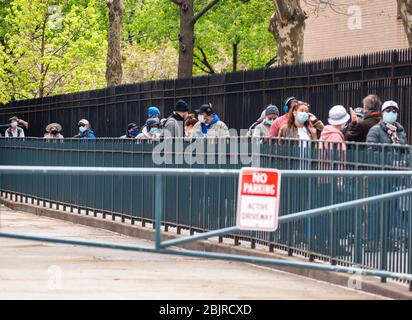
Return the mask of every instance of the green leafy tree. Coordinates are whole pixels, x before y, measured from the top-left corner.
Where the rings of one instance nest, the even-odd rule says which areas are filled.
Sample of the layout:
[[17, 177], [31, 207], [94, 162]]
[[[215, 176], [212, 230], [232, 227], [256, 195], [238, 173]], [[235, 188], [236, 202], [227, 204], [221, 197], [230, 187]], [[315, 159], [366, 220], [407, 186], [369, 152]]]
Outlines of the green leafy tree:
[[6, 55], [6, 60], [2, 69], [6, 74], [7, 84], [11, 89], [9, 99], [15, 99], [39, 97], [60, 93], [84, 90], [105, 86], [105, 57], [107, 45], [106, 36], [107, 32], [100, 27], [99, 20], [99, 15], [96, 10], [97, 0], [89, 0], [86, 5], [76, 1], [13, 0], [7, 11], [4, 21], [4, 26], [7, 31], [5, 35], [4, 51]]

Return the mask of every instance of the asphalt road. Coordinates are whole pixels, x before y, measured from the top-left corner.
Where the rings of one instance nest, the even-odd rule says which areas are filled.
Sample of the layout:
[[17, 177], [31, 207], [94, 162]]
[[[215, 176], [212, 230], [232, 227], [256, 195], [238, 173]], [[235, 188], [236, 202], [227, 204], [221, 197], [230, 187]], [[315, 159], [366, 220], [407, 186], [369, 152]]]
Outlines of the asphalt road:
[[[59, 245], [0, 238], [0, 299], [191, 299], [380, 299], [381, 297], [359, 292], [349, 288], [341, 287], [283, 272], [235, 262], [217, 261], [155, 254], [139, 253], [65, 245]], [[73, 224], [68, 222], [33, 215], [27, 213], [12, 211], [3, 206], [0, 209], [0, 230], [8, 232], [28, 233], [73, 239], [153, 245], [151, 242], [128, 237], [107, 231]]]

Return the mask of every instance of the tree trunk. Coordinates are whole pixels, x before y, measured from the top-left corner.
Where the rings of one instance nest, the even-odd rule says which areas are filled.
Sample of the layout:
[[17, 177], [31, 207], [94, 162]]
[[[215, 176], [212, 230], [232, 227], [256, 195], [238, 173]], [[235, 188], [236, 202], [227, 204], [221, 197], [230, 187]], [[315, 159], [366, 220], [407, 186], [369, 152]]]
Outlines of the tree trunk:
[[233, 66], [233, 72], [235, 72], [237, 71], [238, 59], [238, 48], [239, 42], [236, 42], [232, 44]]
[[193, 71], [194, 40], [194, 21], [193, 17], [194, 13], [193, 8], [193, 0], [183, 0], [180, 6], [180, 22], [179, 45], [179, 59], [178, 74], [178, 78], [187, 78], [192, 77]]
[[278, 53], [277, 53], [280, 64], [291, 64], [303, 62], [303, 52], [304, 34], [307, 16], [301, 7], [300, 0], [273, 0], [275, 5], [276, 9], [270, 20], [269, 30], [274, 36], [277, 42], [278, 49]]
[[121, 40], [122, 21], [122, 17], [125, 9], [122, 0], [107, 0], [107, 4], [109, 8], [109, 22], [108, 45], [108, 51], [106, 67], [106, 76], [107, 86], [111, 87], [119, 85], [122, 83], [122, 77], [123, 73], [122, 68]]
[[403, 22], [404, 27], [408, 38], [409, 46], [412, 47], [412, 0], [397, 0], [398, 8], [399, 15]]

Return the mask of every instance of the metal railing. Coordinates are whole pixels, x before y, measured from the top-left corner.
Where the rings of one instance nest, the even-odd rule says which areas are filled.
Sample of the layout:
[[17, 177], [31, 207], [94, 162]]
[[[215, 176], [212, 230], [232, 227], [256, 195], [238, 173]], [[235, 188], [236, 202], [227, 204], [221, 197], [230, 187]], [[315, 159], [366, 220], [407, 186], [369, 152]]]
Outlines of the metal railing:
[[[153, 224], [156, 229], [155, 248], [110, 243], [91, 242], [61, 239], [50, 237], [0, 232], [0, 237], [109, 248], [115, 249], [175, 254], [188, 256], [287, 266], [339, 272], [346, 272], [412, 281], [412, 263], [410, 254], [412, 225], [411, 212], [412, 189], [410, 185], [404, 190], [394, 190], [385, 193], [329, 206], [319, 206], [315, 209], [298, 212], [280, 217], [280, 230], [267, 234], [282, 236], [282, 232], [287, 232], [288, 242], [298, 237], [305, 245], [322, 246], [329, 252], [332, 265], [311, 262], [307, 263], [225, 254], [173, 250], [167, 248], [187, 242], [219, 236], [237, 232], [238, 236], [250, 237], [250, 233], [237, 231], [233, 221], [228, 222], [227, 226], [213, 231], [208, 231], [198, 235], [162, 242], [161, 237], [161, 224], [167, 225], [165, 206], [165, 184], [167, 177], [188, 176], [192, 178], [212, 179], [225, 177], [236, 178], [239, 170], [142, 168], [68, 167], [0, 166], [1, 186], [5, 176], [39, 177], [54, 176], [61, 178], [75, 175], [81, 177], [104, 177], [109, 176], [117, 178], [136, 177], [141, 178], [145, 177], [155, 179], [154, 194], [154, 217]], [[314, 179], [327, 178], [335, 183], [344, 178], [361, 179], [368, 178], [372, 182], [375, 178], [385, 183], [397, 181], [400, 177], [412, 181], [412, 171], [405, 172], [389, 171], [313, 171], [283, 170], [282, 174], [283, 184], [292, 178]], [[364, 222], [363, 213], [370, 214], [380, 223], [372, 223], [372, 227], [377, 229], [370, 234], [361, 226]], [[404, 220], [400, 217], [400, 204], [407, 201], [407, 213]], [[403, 232], [402, 236], [388, 236], [394, 227], [396, 232]], [[42, 200], [43, 205], [54, 203], [51, 199]], [[19, 197], [20, 201], [28, 200], [28, 194]], [[187, 193], [191, 193], [190, 186], [186, 184]], [[379, 260], [378, 264], [369, 263], [375, 259]], [[215, 214], [207, 208], [208, 215]], [[345, 225], [352, 225], [349, 229], [344, 228]], [[2, 190], [2, 196], [9, 192]], [[264, 244], [266, 239], [260, 238]], [[214, 194], [219, 198], [221, 194]], [[264, 233], [255, 233], [256, 236]], [[293, 200], [298, 201], [298, 197]], [[395, 220], [399, 218], [403, 221]]]
[[[233, 172], [243, 166], [251, 166], [256, 159], [261, 167], [277, 168], [285, 172], [281, 190], [281, 218], [293, 214], [412, 188], [410, 146], [347, 144], [343, 145], [319, 142], [311, 142], [303, 147], [295, 140], [278, 140], [258, 141], [254, 146], [250, 139], [223, 139], [223, 148], [211, 157], [215, 163], [189, 163], [156, 164], [153, 160], [153, 150], [162, 142], [128, 140], [124, 139], [98, 139], [84, 143], [77, 139], [51, 140], [29, 138], [25, 139], [0, 139], [0, 165], [78, 167], [71, 175], [49, 174], [3, 174], [1, 178], [2, 195], [39, 205], [106, 217], [154, 225], [156, 204], [162, 206], [162, 223], [166, 231], [172, 228], [178, 233], [187, 228], [191, 234], [229, 228], [235, 224], [238, 176]], [[353, 209], [344, 209], [340, 214], [334, 213], [282, 223], [276, 232], [231, 232], [225, 236], [232, 238], [235, 244], [246, 240], [253, 249], [258, 245], [266, 246], [271, 252], [277, 249], [308, 257], [311, 261], [320, 260], [342, 265], [358, 265], [363, 267], [405, 273], [411, 273], [408, 251], [410, 247], [411, 200], [409, 195], [377, 203], [360, 205]], [[162, 189], [156, 189], [155, 175], [116, 175], [116, 170], [140, 170], [139, 168], [160, 172], [173, 168], [175, 173], [164, 177]], [[170, 154], [174, 157], [182, 155], [191, 141], [174, 141]], [[83, 175], [79, 167], [101, 167], [105, 175]], [[195, 173], [197, 169], [219, 170], [219, 174], [210, 176]], [[217, 142], [204, 140], [194, 142], [201, 145], [213, 145]], [[164, 200], [159, 204], [154, 199], [161, 192]], [[339, 171], [340, 176], [328, 170]], [[243, 164], [245, 160], [251, 160], [250, 164]], [[315, 175], [308, 170], [318, 170]], [[182, 145], [176, 148], [178, 142]]]

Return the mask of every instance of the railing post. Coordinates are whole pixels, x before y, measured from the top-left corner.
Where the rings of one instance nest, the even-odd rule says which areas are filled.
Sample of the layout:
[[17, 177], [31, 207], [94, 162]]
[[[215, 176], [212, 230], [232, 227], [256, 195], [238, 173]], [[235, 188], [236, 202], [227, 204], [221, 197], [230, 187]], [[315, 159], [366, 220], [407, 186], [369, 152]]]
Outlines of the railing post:
[[[355, 211], [355, 228], [354, 233], [355, 231], [354, 238], [355, 236], [354, 243], [354, 259], [355, 264], [360, 265], [362, 262], [362, 242], [363, 238], [362, 225], [362, 212], [361, 208], [356, 208]], [[358, 178], [355, 183], [355, 194], [359, 196], [360, 190], [359, 185], [360, 183]]]
[[[408, 269], [409, 274], [412, 274], [412, 253], [411, 255], [412, 249], [412, 196], [409, 195], [407, 200], [408, 200], [409, 207], [408, 217], [408, 248], [407, 252], [408, 258]], [[412, 293], [412, 280], [409, 284], [409, 289]]]
[[163, 211], [164, 194], [163, 193], [163, 177], [160, 173], [155, 176], [155, 198], [154, 196], [155, 204], [155, 230], [156, 228], [155, 245], [156, 249], [160, 249], [161, 245], [161, 222]]

